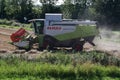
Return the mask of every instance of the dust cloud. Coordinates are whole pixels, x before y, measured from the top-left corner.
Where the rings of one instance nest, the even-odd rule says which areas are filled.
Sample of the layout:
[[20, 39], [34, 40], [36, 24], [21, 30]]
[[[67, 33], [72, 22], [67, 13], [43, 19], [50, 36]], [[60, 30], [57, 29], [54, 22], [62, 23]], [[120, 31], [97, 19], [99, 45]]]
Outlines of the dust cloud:
[[94, 42], [96, 45], [96, 50], [105, 51], [109, 52], [110, 53], [114, 53], [114, 55], [120, 56], [120, 31], [119, 30], [117, 31], [113, 31], [112, 29], [108, 28], [102, 28], [98, 30], [100, 31], [100, 37], [96, 37], [94, 40]]

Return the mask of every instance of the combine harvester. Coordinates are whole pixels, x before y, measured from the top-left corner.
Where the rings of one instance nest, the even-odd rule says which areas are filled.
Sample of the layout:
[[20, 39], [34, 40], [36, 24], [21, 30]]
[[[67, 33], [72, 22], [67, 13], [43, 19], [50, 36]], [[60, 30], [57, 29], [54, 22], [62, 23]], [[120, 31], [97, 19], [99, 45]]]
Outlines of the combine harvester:
[[31, 22], [32, 25], [31, 26], [34, 30], [34, 35], [36, 36], [33, 36], [26, 31], [26, 30], [22, 28], [18, 30], [18, 31], [14, 33], [10, 36], [13, 43], [13, 45], [17, 46], [18, 48], [27, 49], [25, 50], [30, 50], [32, 48], [33, 44], [38, 43], [39, 45], [38, 49], [40, 50], [49, 49], [53, 49], [57, 47], [70, 47], [74, 50], [77, 51], [81, 51], [83, 50], [83, 46], [85, 42], [89, 42], [89, 43], [94, 46], [96, 45], [92, 42], [95, 36], [99, 34], [98, 27], [97, 29], [96, 21], [88, 21], [90, 20], [83, 21], [68, 19], [62, 19], [62, 14], [45, 13], [45, 19], [33, 19], [28, 21]]

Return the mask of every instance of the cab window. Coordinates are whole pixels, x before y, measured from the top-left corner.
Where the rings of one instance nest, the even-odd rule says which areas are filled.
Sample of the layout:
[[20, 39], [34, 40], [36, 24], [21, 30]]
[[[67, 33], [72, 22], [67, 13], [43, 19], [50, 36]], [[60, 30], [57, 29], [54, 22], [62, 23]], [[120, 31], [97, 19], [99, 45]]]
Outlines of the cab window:
[[34, 29], [36, 34], [43, 34], [44, 21], [35, 21], [34, 24]]

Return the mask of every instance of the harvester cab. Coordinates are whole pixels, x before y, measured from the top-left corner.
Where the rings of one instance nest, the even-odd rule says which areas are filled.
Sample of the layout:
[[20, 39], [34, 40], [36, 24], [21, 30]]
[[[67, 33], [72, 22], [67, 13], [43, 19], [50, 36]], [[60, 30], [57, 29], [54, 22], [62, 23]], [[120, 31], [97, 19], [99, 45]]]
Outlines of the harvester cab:
[[[94, 46], [94, 43], [92, 42], [95, 36], [98, 35], [99, 32], [96, 24], [96, 21], [88, 21], [90, 20], [83, 21], [68, 19], [62, 19], [62, 14], [56, 14], [50, 13], [52, 14], [45, 14], [45, 19], [33, 19], [28, 21], [32, 23], [31, 27], [34, 29], [34, 33], [36, 36], [36, 38], [28, 39], [24, 40], [22, 39], [16, 42], [13, 42], [17, 44], [19, 43], [19, 44], [24, 41], [28, 42], [28, 45], [21, 46], [23, 47], [23, 48], [27, 46], [29, 46], [29, 48], [33, 45], [31, 44], [37, 43], [39, 44], [39, 48], [40, 50], [47, 49], [53, 49], [55, 47], [70, 47], [74, 50], [78, 51], [82, 51], [83, 50], [83, 46], [85, 42], [88, 42]], [[16, 45], [19, 47], [22, 47], [18, 45]]]
[[31, 27], [34, 29], [34, 33], [37, 34], [43, 34], [44, 30], [44, 19], [35, 19], [28, 21], [31, 22]]

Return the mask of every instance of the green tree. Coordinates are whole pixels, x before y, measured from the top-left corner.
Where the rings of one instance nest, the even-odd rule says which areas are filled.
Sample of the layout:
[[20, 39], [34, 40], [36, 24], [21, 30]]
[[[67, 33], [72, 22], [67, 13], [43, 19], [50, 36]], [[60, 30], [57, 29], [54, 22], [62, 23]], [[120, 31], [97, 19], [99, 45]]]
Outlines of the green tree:
[[41, 18], [42, 10], [41, 11], [41, 6], [39, 5], [35, 5], [37, 6], [33, 6], [32, 11], [32, 18]]
[[87, 8], [88, 4], [87, 6], [87, 0], [74, 0], [74, 12], [72, 13], [72, 17], [76, 19], [85, 18], [86, 16], [82, 14], [88, 14], [84, 12], [88, 12], [87, 11], [88, 6]]
[[70, 0], [65, 0], [63, 5], [61, 5], [61, 10], [63, 14], [63, 17], [67, 19], [72, 18], [72, 14], [74, 9], [74, 5], [72, 4]]
[[47, 13], [57, 13], [61, 12], [60, 7], [55, 5], [56, 4], [58, 0], [40, 0], [40, 1], [42, 4], [41, 10], [42, 10], [41, 18], [42, 18], [46, 17], [44, 16], [46, 12]]
[[18, 1], [20, 8], [20, 13], [17, 17], [17, 19], [18, 19], [22, 22], [24, 22], [24, 17], [28, 18], [26, 19], [31, 19], [32, 17], [32, 6], [33, 8], [32, 0], [18, 0]]
[[89, 7], [88, 2], [89, 1], [91, 0], [65, 0], [63, 5], [62, 6], [62, 11], [65, 16], [63, 17], [67, 18], [71, 18], [76, 19], [84, 18], [83, 15], [87, 7], [88, 5]]
[[6, 4], [6, 0], [0, 0], [0, 18], [5, 18], [6, 14], [5, 10]]
[[104, 16], [104, 21], [107, 21], [107, 23], [119, 23], [120, 21], [120, 0], [95, 0], [95, 8], [97, 12]]
[[6, 14], [6, 18], [11, 19], [16, 19], [17, 15], [18, 16], [20, 12], [20, 7], [18, 1], [19, 0], [7, 0], [6, 3], [7, 4], [5, 8]]
[[20, 22], [24, 22], [24, 17], [28, 17], [26, 18], [31, 19], [33, 14], [32, 13], [33, 8], [32, 10], [33, 6], [32, 0], [7, 0], [6, 3], [7, 5], [5, 7], [6, 14], [6, 18], [12, 19], [16, 19], [20, 21]]

